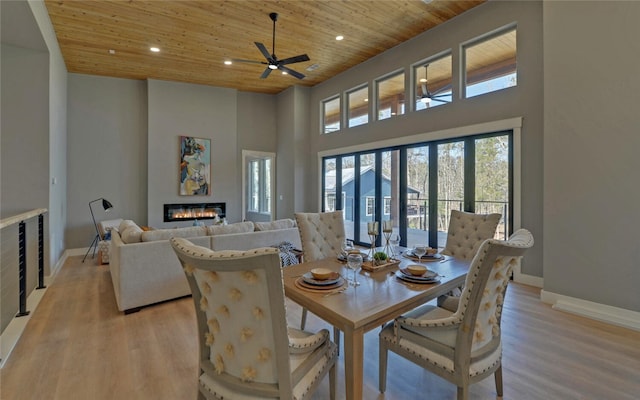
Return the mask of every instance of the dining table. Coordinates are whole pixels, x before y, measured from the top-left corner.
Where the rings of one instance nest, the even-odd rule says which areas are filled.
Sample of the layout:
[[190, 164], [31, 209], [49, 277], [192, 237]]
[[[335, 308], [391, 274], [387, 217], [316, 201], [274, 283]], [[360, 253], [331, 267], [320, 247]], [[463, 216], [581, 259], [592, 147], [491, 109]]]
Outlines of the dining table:
[[[346, 400], [361, 400], [363, 395], [363, 378], [364, 334], [369, 331], [384, 324], [421, 305], [449, 292], [453, 289], [463, 285], [470, 263], [469, 261], [438, 255], [438, 257], [422, 257], [421, 264], [439, 275], [433, 283], [416, 283], [397, 278], [396, 273], [401, 267], [404, 271], [408, 265], [418, 263], [417, 259], [400, 256], [396, 258], [397, 262], [374, 271], [360, 270], [357, 274], [358, 286], [347, 285], [347, 280], [353, 277], [353, 271], [348, 269], [345, 262], [341, 261], [338, 256], [285, 267], [283, 271], [285, 294], [290, 299], [340, 330], [344, 336], [343, 345]], [[315, 268], [326, 268], [338, 273], [345, 283], [339, 287], [332, 286], [326, 289], [312, 286], [301, 280], [309, 276], [309, 272]]]

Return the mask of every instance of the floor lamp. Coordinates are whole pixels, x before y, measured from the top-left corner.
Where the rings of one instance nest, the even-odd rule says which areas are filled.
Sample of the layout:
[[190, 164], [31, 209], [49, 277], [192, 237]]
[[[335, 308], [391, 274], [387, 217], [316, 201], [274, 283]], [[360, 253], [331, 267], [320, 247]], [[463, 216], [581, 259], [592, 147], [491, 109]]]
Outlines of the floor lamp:
[[97, 247], [98, 241], [102, 239], [100, 234], [98, 228], [92, 208], [92, 204], [101, 200], [102, 202], [102, 206], [105, 212], [109, 212], [114, 206], [107, 200], [103, 198], [99, 198], [90, 202], [89, 201], [89, 206], [96, 233], [96, 235], [93, 240], [82, 261], [84, 263], [85, 260], [92, 247], [94, 250], [92, 255], [92, 259], [95, 255], [95, 251]]

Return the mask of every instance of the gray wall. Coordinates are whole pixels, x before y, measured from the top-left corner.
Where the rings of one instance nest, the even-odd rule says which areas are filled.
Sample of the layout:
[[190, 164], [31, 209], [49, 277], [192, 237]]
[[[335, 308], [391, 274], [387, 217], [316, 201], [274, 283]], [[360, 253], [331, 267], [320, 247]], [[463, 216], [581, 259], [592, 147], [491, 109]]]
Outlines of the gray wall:
[[[65, 152], [54, 153], [62, 148], [66, 148], [66, 69], [43, 2], [1, 2], [1, 31], [2, 46], [1, 107], [2, 119], [0, 152], [1, 166], [0, 215], [4, 217], [35, 208], [45, 208], [50, 211], [45, 217], [45, 272], [49, 273], [50, 263], [56, 263], [64, 250], [64, 234], [66, 174], [66, 163]], [[50, 177], [56, 177], [56, 185], [50, 184]]]
[[0, 146], [1, 150], [2, 187], [0, 203], [2, 218], [39, 208], [48, 208], [49, 196], [49, 143], [48, 56], [47, 52], [16, 47], [8, 45], [2, 45], [1, 53], [2, 111], [1, 127], [2, 133]]
[[277, 154], [278, 160], [276, 197], [277, 218], [293, 218], [295, 212], [301, 212], [309, 210], [305, 206], [308, 190], [311, 179], [305, 179], [309, 173], [309, 165], [314, 161], [309, 156], [308, 124], [309, 112], [309, 100], [311, 89], [299, 86], [293, 86], [277, 95], [277, 143], [278, 147]]
[[[162, 81], [148, 80], [148, 109], [149, 129], [148, 152], [148, 178], [147, 182], [148, 198], [148, 224], [157, 227], [168, 227], [189, 225], [193, 222], [169, 223], [162, 222], [163, 204], [174, 203], [225, 202], [228, 221], [239, 221], [241, 217], [241, 172], [239, 168], [239, 152], [237, 148], [237, 90], [230, 89]], [[180, 135], [211, 139], [211, 196], [179, 196], [179, 139]]]
[[[310, 100], [311, 105], [308, 120], [309, 142], [308, 159], [312, 160], [307, 171], [308, 183], [306, 187], [310, 195], [306, 197], [305, 208], [317, 211], [320, 186], [317, 153], [321, 151], [341, 152], [343, 147], [425, 133], [517, 117], [523, 117], [522, 138], [522, 203], [520, 209], [522, 217], [522, 227], [529, 229], [538, 240], [523, 262], [522, 273], [541, 277], [543, 272], [542, 259], [543, 250], [542, 231], [543, 156], [542, 151], [543, 117], [542, 90], [542, 2], [489, 2], [409, 41], [404, 43], [313, 88]], [[459, 80], [460, 60], [458, 48], [464, 42], [514, 22], [517, 24], [518, 82], [516, 87], [468, 99], [457, 99], [453, 103], [425, 111], [408, 113], [404, 115], [381, 121], [373, 121], [368, 124], [326, 135], [320, 135], [320, 108], [318, 104], [324, 99], [367, 82], [373, 88], [374, 80], [392, 71], [402, 68], [409, 74], [413, 63], [452, 48], [454, 81]]]
[[69, 74], [68, 83], [69, 104], [68, 109], [68, 147], [67, 151], [68, 183], [67, 201], [69, 209], [66, 227], [67, 233], [67, 248], [77, 248], [88, 247], [95, 234], [88, 203], [99, 198], [106, 198], [115, 206], [109, 213], [105, 213], [100, 202], [93, 203], [92, 207], [97, 221], [117, 218], [132, 219], [146, 225], [147, 197], [147, 107], [146, 82], [141, 81], [75, 74]]
[[544, 2], [544, 92], [545, 115], [544, 138], [544, 290], [551, 292], [640, 312], [640, 249], [636, 228], [640, 225], [638, 174], [640, 170], [638, 108], [640, 97], [640, 77], [638, 73], [640, 25], [640, 2]]

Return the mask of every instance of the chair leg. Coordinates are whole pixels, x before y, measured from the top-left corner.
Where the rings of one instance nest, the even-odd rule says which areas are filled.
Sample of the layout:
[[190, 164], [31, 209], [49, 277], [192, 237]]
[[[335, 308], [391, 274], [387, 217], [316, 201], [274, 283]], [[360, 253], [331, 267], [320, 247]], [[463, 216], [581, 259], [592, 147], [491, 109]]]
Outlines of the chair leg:
[[503, 397], [503, 385], [502, 374], [502, 370], [501, 365], [495, 372], [494, 374], [496, 390], [497, 396], [501, 398]]
[[386, 389], [386, 379], [387, 369], [388, 351], [386, 345], [383, 340], [379, 340], [379, 392], [384, 393]]
[[339, 356], [340, 352], [340, 331], [338, 328], [334, 327], [333, 330], [333, 334], [334, 342], [337, 346], [337, 353]]
[[305, 328], [307, 316], [308, 310], [305, 308], [304, 307], [302, 311], [301, 324], [301, 330], [304, 330]]
[[335, 400], [336, 394], [336, 381], [337, 373], [336, 371], [337, 369], [334, 362], [329, 372], [330, 393], [330, 400]]

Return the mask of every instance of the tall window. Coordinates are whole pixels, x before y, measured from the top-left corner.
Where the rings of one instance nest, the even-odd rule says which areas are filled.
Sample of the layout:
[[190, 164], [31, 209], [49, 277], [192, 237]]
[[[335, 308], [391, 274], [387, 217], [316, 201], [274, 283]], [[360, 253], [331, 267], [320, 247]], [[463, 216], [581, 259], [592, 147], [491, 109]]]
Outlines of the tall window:
[[324, 134], [331, 133], [337, 131], [341, 129], [341, 125], [340, 123], [341, 119], [340, 96], [337, 96], [330, 99], [326, 100], [322, 102], [322, 106], [323, 124], [322, 131]]
[[517, 85], [517, 47], [516, 43], [517, 31], [515, 25], [473, 41], [463, 46], [463, 51], [465, 66], [465, 96], [468, 98], [511, 87]]
[[249, 187], [248, 192], [249, 196], [248, 203], [248, 211], [252, 212], [267, 213], [271, 213], [271, 159], [267, 158], [268, 159], [255, 159], [248, 162], [248, 177], [247, 181]]
[[353, 90], [347, 93], [348, 126], [349, 128], [368, 123], [369, 116], [368, 97], [368, 86], [364, 86]]
[[428, 109], [450, 103], [452, 99], [452, 58], [451, 53], [450, 54], [426, 61], [414, 66], [414, 85], [416, 98], [415, 103], [415, 111]]
[[[394, 230], [401, 234], [403, 245], [409, 247], [420, 243], [441, 248], [445, 246], [451, 210], [460, 210], [479, 213], [499, 212], [502, 216], [496, 237], [504, 239], [512, 232], [513, 204], [513, 177], [512, 132], [508, 131], [399, 146], [393, 148], [342, 155], [323, 159], [325, 168], [338, 164], [343, 160], [355, 161], [356, 175], [340, 175], [345, 179], [344, 188], [353, 185], [357, 194], [350, 217], [354, 222], [347, 236], [354, 239], [358, 244], [368, 245], [370, 240], [367, 235], [366, 222], [392, 220]], [[330, 171], [324, 170], [325, 177], [331, 175]]]
[[378, 120], [381, 120], [404, 114], [405, 110], [405, 89], [404, 72], [401, 72], [376, 81], [377, 105], [377, 112]]

